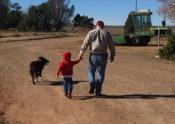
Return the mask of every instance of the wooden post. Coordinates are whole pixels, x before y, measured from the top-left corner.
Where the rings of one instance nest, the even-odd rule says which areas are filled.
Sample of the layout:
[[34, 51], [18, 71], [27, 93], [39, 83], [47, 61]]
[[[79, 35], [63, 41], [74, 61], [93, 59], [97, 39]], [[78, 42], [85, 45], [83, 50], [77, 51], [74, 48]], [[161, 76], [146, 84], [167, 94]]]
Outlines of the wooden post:
[[137, 0], [136, 0], [135, 7], [135, 12], [137, 12]]
[[[160, 24], [159, 22], [158, 29], [158, 49], [157, 47], [159, 53], [160, 47]], [[156, 58], [160, 58], [159, 55], [160, 54], [156, 55]]]
[[160, 24], [159, 22], [158, 29], [158, 50], [160, 50]]

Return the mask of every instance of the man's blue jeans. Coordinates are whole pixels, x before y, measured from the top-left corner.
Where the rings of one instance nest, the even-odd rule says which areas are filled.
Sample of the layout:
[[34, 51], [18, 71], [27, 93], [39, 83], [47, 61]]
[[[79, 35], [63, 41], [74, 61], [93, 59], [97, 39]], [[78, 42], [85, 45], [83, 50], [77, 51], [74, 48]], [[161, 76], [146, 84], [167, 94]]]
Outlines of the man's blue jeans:
[[88, 72], [88, 77], [90, 85], [91, 86], [92, 86], [96, 89], [96, 93], [101, 93], [102, 87], [103, 82], [105, 77], [105, 72], [108, 56], [108, 54], [100, 54], [90, 53], [89, 61]]
[[73, 86], [73, 82], [71, 77], [69, 78], [63, 78], [64, 94], [67, 95], [68, 94], [72, 94]]

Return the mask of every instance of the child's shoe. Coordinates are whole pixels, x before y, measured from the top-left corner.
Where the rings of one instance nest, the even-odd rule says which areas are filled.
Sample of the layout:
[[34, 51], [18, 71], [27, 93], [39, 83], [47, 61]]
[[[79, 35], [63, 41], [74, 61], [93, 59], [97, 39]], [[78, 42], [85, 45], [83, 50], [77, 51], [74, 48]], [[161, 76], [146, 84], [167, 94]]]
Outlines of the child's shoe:
[[69, 92], [68, 94], [68, 98], [71, 99], [72, 99], [72, 96]]
[[64, 93], [65, 97], [69, 97], [68, 96], [67, 92], [65, 95]]

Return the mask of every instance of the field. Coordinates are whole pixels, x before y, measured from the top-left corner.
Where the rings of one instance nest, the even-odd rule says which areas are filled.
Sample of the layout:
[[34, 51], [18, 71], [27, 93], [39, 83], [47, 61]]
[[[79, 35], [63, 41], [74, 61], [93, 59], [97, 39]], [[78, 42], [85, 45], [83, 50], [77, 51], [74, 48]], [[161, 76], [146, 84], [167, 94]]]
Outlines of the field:
[[[57, 65], [61, 58], [61, 53], [65, 50], [72, 52], [72, 59], [74, 60], [78, 57], [79, 50], [85, 36], [85, 34], [63, 33], [17, 33], [16, 35], [8, 33], [4, 38], [0, 38], [0, 120], [0, 124], [175, 124], [175, 109], [174, 105], [175, 101], [175, 63], [170, 61], [162, 60], [157, 57], [157, 38], [153, 38], [148, 46], [142, 47], [116, 46], [116, 54], [115, 61], [112, 63], [108, 62], [107, 67], [105, 80], [103, 88], [103, 92], [105, 96], [98, 98], [88, 94], [88, 80], [87, 76], [88, 56], [88, 50], [83, 57], [83, 60], [74, 69], [74, 87], [72, 100], [65, 98], [63, 94], [63, 89], [61, 79], [56, 79], [55, 76]], [[37, 85], [33, 85], [29, 73], [29, 63], [34, 60], [39, 56], [44, 56], [51, 62], [44, 68], [42, 81], [38, 82]], [[165, 38], [161, 40], [161, 47], [163, 47], [167, 42]]]

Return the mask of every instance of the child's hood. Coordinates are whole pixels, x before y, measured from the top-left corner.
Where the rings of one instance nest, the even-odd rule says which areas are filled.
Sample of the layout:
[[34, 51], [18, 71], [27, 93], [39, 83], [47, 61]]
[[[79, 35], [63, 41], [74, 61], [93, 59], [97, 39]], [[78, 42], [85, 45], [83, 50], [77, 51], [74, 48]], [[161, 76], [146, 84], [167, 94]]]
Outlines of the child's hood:
[[62, 54], [62, 60], [70, 61], [71, 59], [71, 53], [66, 51], [65, 50]]

